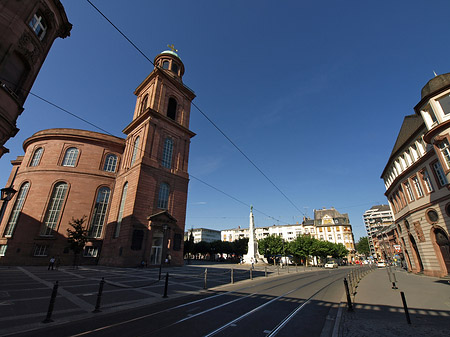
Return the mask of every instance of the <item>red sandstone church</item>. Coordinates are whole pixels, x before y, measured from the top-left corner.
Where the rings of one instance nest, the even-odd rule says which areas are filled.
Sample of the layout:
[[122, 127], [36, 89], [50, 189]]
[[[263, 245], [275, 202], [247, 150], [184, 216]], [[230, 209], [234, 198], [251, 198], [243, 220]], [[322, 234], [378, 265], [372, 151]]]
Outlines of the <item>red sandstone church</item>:
[[53, 129], [38, 131], [23, 143], [25, 154], [12, 161], [13, 168], [7, 184], [17, 191], [12, 199], [6, 205], [0, 227], [0, 265], [32, 265], [47, 264], [50, 257], [59, 255], [62, 264], [71, 264], [73, 257], [72, 252], [68, 250], [67, 235], [70, 220], [85, 217], [90, 239], [82, 255], [82, 264], [98, 264], [114, 266], [135, 266], [144, 261], [149, 265], [158, 265], [170, 254], [172, 263], [178, 265], [183, 264], [183, 243], [188, 185], [188, 164], [190, 140], [195, 134], [189, 130], [190, 106], [195, 94], [183, 84], [184, 65], [175, 51], [164, 51], [154, 59], [155, 68], [135, 91], [137, 102], [132, 121], [124, 128], [125, 139], [90, 131], [69, 129]]

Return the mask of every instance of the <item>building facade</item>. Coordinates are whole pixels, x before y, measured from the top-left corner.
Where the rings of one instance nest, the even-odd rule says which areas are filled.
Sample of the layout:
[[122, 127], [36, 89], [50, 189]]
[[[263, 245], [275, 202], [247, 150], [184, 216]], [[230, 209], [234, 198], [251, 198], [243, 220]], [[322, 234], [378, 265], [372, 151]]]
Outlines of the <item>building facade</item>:
[[388, 227], [392, 225], [394, 221], [391, 210], [389, 205], [375, 205], [368, 210], [363, 214], [363, 218], [366, 230], [368, 237], [370, 252], [371, 256], [377, 257], [377, 247], [379, 247], [376, 243], [376, 233], [383, 229]]
[[191, 234], [193, 235], [194, 243], [197, 243], [201, 241], [207, 242], [220, 241], [221, 239], [221, 231], [211, 229], [203, 228], [195, 228], [185, 232], [184, 239], [188, 241]]
[[[265, 227], [256, 227], [254, 232], [258, 241], [272, 235], [280, 236], [286, 241], [293, 241], [298, 235], [308, 235], [319, 240], [329, 241], [337, 244], [341, 243], [349, 250], [348, 260], [353, 261], [355, 257], [355, 247], [354, 238], [351, 225], [349, 219], [348, 214], [342, 214], [333, 208], [329, 209], [314, 210], [314, 219], [304, 218], [302, 224], [282, 225], [276, 225]], [[227, 241], [232, 242], [239, 239], [249, 237], [249, 228], [238, 228], [221, 231], [221, 235], [222, 241]]]
[[136, 89], [137, 102], [131, 123], [124, 129], [125, 139], [89, 131], [66, 129], [52, 129], [38, 132], [24, 142], [25, 154], [12, 162], [13, 169], [7, 184], [18, 191], [5, 207], [0, 229], [0, 264], [46, 264], [48, 256], [59, 255], [63, 263], [68, 264], [71, 258], [67, 242], [67, 232], [71, 219], [87, 218], [85, 224], [89, 234], [89, 241], [83, 253], [84, 264], [95, 263], [116, 266], [134, 266], [143, 261], [150, 265], [159, 265], [169, 253], [175, 266], [183, 263], [183, 241], [188, 185], [188, 164], [190, 139], [195, 134], [189, 130], [190, 106], [195, 94], [183, 84], [184, 64], [174, 51], [164, 51], [155, 58], [153, 71]]
[[48, 53], [55, 39], [69, 37], [72, 26], [68, 21], [64, 8], [59, 0], [39, 0], [19, 1], [7, 0], [0, 2], [0, 157], [9, 151], [4, 145], [10, 138], [15, 136], [19, 130], [16, 123], [18, 117], [24, 110], [23, 106], [31, 88]]
[[433, 276], [440, 276], [447, 275], [450, 271], [450, 243], [449, 239], [450, 221], [450, 195], [449, 191], [450, 163], [450, 74], [443, 74], [431, 79], [422, 89], [420, 102], [414, 108], [416, 114], [406, 116], [387, 164], [381, 176], [385, 183], [387, 197], [395, 219], [394, 240], [389, 240], [401, 248], [401, 255], [410, 271]]

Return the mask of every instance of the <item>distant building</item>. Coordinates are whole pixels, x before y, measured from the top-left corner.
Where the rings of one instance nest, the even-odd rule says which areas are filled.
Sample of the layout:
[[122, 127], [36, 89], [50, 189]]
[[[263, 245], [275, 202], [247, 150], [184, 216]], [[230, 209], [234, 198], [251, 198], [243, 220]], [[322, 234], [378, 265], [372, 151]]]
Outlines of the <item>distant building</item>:
[[[302, 224], [277, 225], [262, 227], [255, 227], [256, 238], [260, 240], [272, 235], [280, 236], [286, 241], [293, 241], [298, 235], [309, 235], [314, 238], [339, 244], [343, 244], [349, 252], [348, 259], [351, 262], [355, 256], [355, 249], [354, 238], [349, 220], [348, 214], [341, 214], [333, 208], [314, 211], [314, 219], [304, 218]], [[249, 229], [239, 227], [234, 229], [222, 230], [221, 234], [222, 241], [227, 241], [231, 242], [241, 238], [249, 237]]]
[[197, 243], [201, 241], [207, 242], [220, 241], [221, 239], [221, 231], [211, 229], [201, 228], [194, 228], [196, 229], [191, 229], [185, 233], [184, 240], [188, 240], [192, 232], [192, 234], [194, 239], [194, 243]]
[[10, 138], [15, 136], [19, 130], [16, 124], [17, 118], [24, 110], [23, 106], [31, 88], [48, 53], [55, 39], [69, 37], [72, 26], [68, 21], [64, 8], [59, 0], [38, 0], [16, 1], [0, 1], [0, 157], [9, 151], [4, 145]]
[[379, 230], [386, 228], [393, 224], [394, 220], [389, 205], [377, 205], [372, 207], [363, 214], [363, 218], [369, 242], [370, 254], [375, 257], [377, 256], [376, 248], [374, 242], [374, 238]]
[[[392, 231], [393, 238], [386, 238], [386, 242], [396, 246], [394, 250], [407, 266], [409, 271], [434, 276], [441, 276], [448, 275], [450, 271], [450, 192], [450, 72], [433, 78], [423, 87], [420, 100], [414, 109], [416, 114], [405, 117], [392, 151], [381, 176], [385, 184], [387, 197], [395, 219], [395, 227]], [[394, 257], [388, 255], [389, 260]], [[378, 235], [382, 240], [383, 236]]]

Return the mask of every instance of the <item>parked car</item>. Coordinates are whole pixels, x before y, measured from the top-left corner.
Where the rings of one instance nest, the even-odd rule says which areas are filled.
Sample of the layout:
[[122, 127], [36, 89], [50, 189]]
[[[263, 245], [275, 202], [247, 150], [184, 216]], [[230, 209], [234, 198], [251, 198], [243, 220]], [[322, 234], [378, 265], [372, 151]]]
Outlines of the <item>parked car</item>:
[[326, 268], [332, 268], [330, 269], [338, 268], [338, 264], [337, 263], [333, 261], [331, 261], [327, 262], [324, 266]]
[[377, 267], [380, 268], [386, 267], [386, 263], [383, 261], [378, 261], [377, 263]]

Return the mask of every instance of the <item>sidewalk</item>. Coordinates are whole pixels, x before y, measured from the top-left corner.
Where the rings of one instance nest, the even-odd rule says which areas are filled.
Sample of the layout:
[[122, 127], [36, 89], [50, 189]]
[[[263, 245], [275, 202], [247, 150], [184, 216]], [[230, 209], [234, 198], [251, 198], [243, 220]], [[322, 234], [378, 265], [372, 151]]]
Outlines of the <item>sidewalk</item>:
[[[339, 332], [339, 336], [345, 337], [402, 336], [450, 336], [450, 283], [448, 278], [437, 278], [412, 274], [400, 269], [392, 268], [397, 280], [396, 285], [399, 289], [393, 289], [385, 267], [374, 271], [365, 276], [360, 282], [356, 290], [356, 295], [352, 299], [354, 303], [354, 312], [348, 312], [346, 306], [343, 309]], [[404, 292], [410, 316], [411, 324], [407, 323], [400, 292]]]

